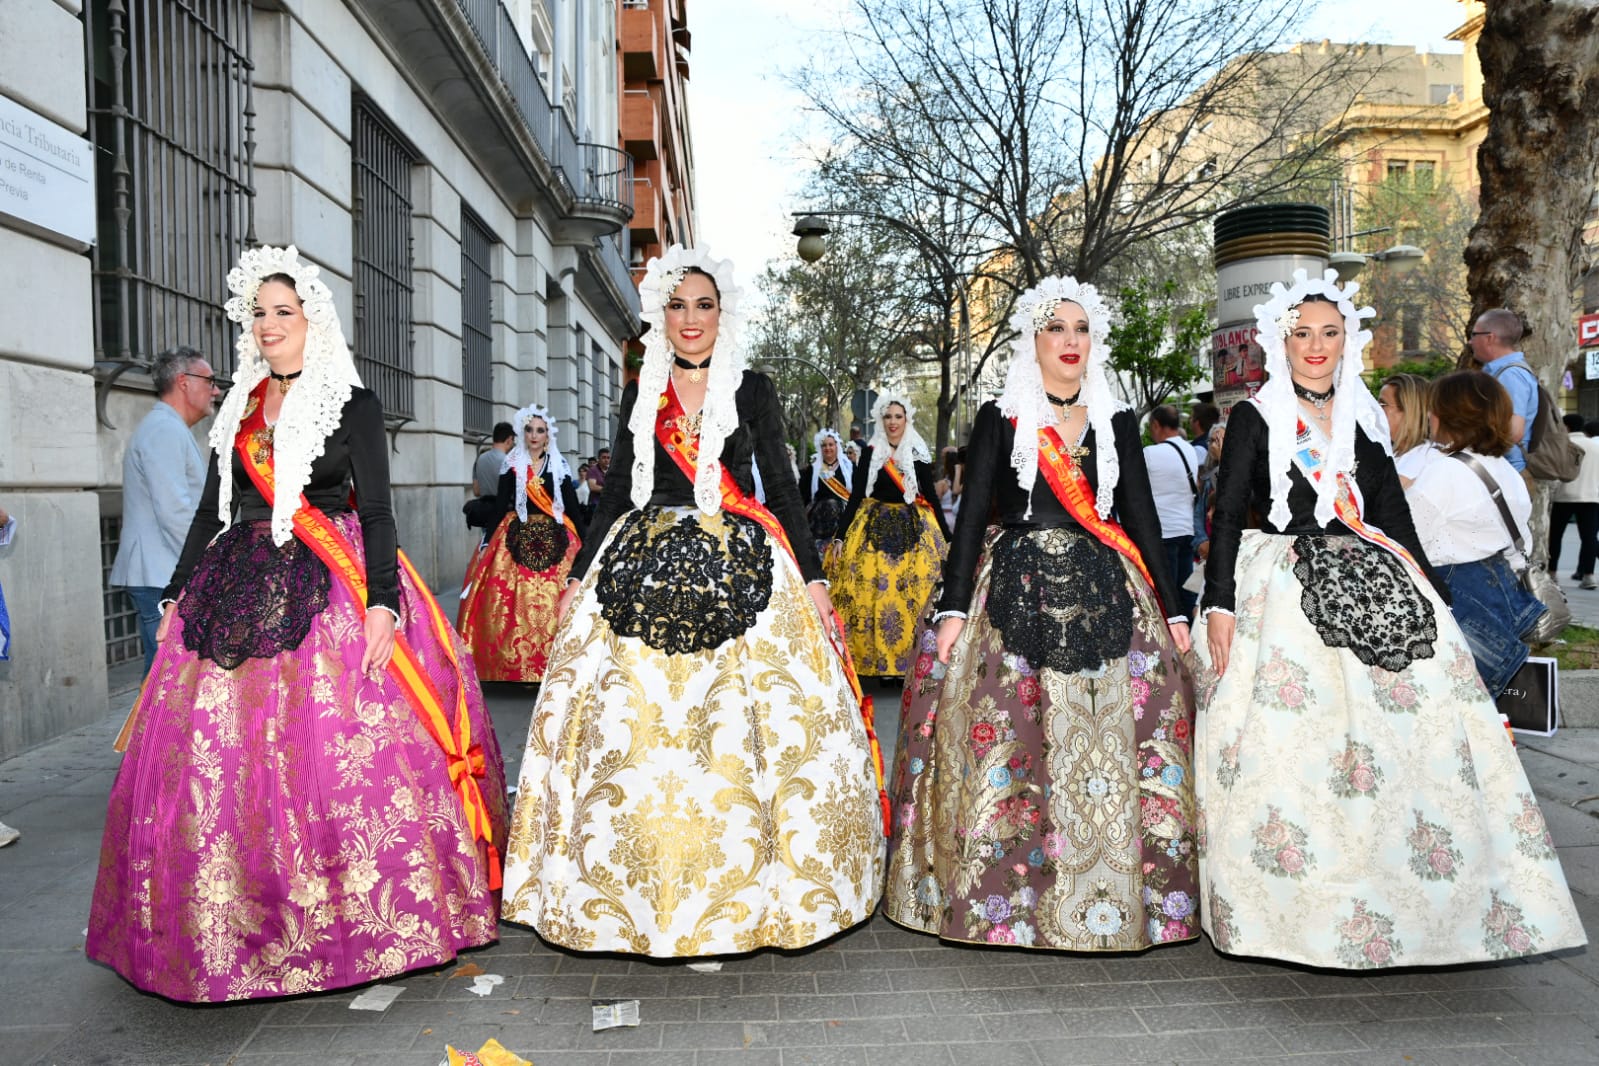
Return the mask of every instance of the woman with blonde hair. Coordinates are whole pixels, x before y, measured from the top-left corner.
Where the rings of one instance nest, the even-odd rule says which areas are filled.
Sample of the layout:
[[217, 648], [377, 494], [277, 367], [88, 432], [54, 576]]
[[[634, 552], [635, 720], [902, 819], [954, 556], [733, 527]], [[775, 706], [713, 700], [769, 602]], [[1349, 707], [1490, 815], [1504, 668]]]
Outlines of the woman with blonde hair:
[[1386, 377], [1379, 390], [1378, 403], [1387, 420], [1395, 466], [1403, 485], [1408, 487], [1436, 453], [1429, 438], [1428, 407], [1429, 381], [1416, 374], [1400, 373]]

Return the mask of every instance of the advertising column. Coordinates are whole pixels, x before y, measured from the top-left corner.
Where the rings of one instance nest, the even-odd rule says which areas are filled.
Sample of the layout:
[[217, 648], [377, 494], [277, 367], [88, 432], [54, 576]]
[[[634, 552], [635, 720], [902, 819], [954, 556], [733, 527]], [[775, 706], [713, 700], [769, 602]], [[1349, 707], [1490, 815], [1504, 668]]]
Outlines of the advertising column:
[[1327, 209], [1311, 204], [1271, 204], [1239, 208], [1219, 216], [1214, 223], [1214, 261], [1217, 271], [1217, 328], [1211, 339], [1213, 395], [1225, 422], [1233, 405], [1256, 393], [1265, 379], [1263, 354], [1255, 338], [1254, 306], [1267, 300], [1272, 282], [1291, 283], [1294, 271], [1301, 268], [1314, 277], [1325, 271], [1330, 247], [1330, 217]]

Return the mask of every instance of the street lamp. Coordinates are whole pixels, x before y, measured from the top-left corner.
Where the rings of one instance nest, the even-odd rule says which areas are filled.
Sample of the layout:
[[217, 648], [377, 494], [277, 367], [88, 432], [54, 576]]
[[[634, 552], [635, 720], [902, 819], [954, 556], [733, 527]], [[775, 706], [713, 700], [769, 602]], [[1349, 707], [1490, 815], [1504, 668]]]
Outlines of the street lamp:
[[796, 223], [792, 234], [800, 238], [797, 247], [797, 252], [801, 259], [808, 263], [813, 263], [822, 258], [827, 249], [825, 238], [830, 232], [830, 227], [821, 219], [814, 215], [804, 215]]
[[795, 251], [804, 262], [813, 263], [822, 258], [827, 252], [826, 235], [832, 232], [823, 217], [854, 217], [885, 226], [907, 236], [936, 262], [958, 298], [959, 317], [957, 347], [963, 366], [963, 382], [957, 393], [958, 400], [955, 411], [957, 436], [963, 436], [968, 422], [972, 383], [970, 379], [971, 327], [965, 277], [952, 263], [943, 249], [923, 231], [902, 219], [869, 210], [840, 209], [817, 213], [792, 212], [797, 219], [792, 233], [800, 238]]
[[1328, 258], [1329, 267], [1336, 271], [1339, 284], [1347, 283], [1360, 273], [1368, 260], [1389, 265], [1396, 274], [1406, 274], [1417, 268], [1425, 257], [1424, 251], [1416, 245], [1398, 244], [1386, 250], [1368, 255], [1352, 251], [1333, 252]]

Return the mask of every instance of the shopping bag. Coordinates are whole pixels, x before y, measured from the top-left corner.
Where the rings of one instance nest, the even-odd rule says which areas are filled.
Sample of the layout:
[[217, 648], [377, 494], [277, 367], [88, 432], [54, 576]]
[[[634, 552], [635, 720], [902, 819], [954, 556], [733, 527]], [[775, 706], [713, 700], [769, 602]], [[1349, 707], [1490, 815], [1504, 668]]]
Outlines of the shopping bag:
[[1559, 726], [1558, 667], [1555, 659], [1546, 657], [1529, 657], [1496, 701], [1499, 713], [1507, 717], [1514, 732], [1551, 737]]

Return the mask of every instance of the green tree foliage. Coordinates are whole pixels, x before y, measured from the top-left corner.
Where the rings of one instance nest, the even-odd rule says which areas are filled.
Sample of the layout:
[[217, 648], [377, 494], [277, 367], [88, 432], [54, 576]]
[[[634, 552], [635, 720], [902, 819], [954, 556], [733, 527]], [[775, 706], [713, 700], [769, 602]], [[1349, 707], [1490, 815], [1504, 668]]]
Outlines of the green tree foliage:
[[1116, 373], [1126, 397], [1141, 417], [1160, 404], [1180, 394], [1206, 374], [1200, 355], [1208, 346], [1211, 327], [1209, 314], [1204, 306], [1183, 307], [1177, 300], [1177, 284], [1170, 280], [1158, 284], [1144, 277], [1120, 290], [1119, 321], [1111, 330], [1108, 366]]

